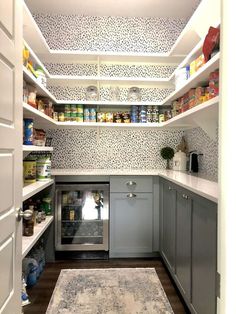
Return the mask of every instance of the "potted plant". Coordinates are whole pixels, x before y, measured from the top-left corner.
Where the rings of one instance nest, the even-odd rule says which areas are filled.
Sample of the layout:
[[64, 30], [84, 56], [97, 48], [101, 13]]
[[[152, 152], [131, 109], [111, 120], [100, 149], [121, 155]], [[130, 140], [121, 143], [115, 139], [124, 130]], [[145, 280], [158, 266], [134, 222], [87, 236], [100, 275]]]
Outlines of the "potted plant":
[[169, 165], [170, 160], [174, 157], [174, 149], [170, 147], [166, 146], [168, 147], [163, 147], [160, 152], [161, 155], [163, 159], [167, 160], [167, 164], [166, 169], [170, 169], [170, 163]]

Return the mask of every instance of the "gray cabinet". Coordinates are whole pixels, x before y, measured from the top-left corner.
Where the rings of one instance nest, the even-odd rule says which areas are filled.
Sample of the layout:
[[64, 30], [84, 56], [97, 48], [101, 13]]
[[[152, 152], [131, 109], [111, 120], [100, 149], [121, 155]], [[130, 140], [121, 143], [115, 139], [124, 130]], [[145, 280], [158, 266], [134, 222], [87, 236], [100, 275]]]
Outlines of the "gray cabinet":
[[192, 313], [205, 314], [211, 314], [216, 313], [216, 281], [217, 241], [217, 204], [210, 201], [176, 185], [166, 180], [160, 179], [160, 209], [161, 215], [160, 224], [161, 254], [169, 270], [189, 308]]
[[176, 193], [172, 185], [167, 182], [163, 182], [163, 186], [161, 184], [162, 194], [160, 198], [161, 218], [162, 225], [161, 228], [161, 251], [164, 258], [168, 264], [169, 268], [175, 271], [175, 233], [176, 233], [175, 229], [176, 221]]
[[194, 197], [192, 204], [192, 297], [191, 304], [196, 313], [207, 314], [216, 313], [216, 258], [217, 242], [217, 215], [216, 204], [213, 203], [200, 197]]
[[[110, 181], [110, 186], [111, 190], [110, 197], [110, 242], [109, 253], [110, 257], [137, 257], [152, 256], [153, 246], [153, 204], [152, 181], [151, 177], [136, 178], [134, 177], [130, 178], [126, 177], [112, 177]], [[141, 186], [145, 187], [145, 193], [140, 192]]]
[[182, 293], [185, 297], [185, 299], [190, 300], [191, 278], [191, 201], [187, 194], [186, 194], [184, 190], [176, 190], [176, 264], [175, 275]]

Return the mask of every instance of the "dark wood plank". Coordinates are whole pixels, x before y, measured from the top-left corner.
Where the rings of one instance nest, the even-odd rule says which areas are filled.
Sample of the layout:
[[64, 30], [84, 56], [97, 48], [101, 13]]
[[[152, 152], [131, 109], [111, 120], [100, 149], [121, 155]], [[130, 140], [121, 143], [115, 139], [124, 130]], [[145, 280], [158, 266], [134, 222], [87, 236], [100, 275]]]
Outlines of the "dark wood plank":
[[108, 268], [139, 267], [154, 267], [161, 282], [174, 312], [176, 314], [181, 314], [190, 313], [185, 306], [166, 270], [161, 260], [159, 259], [120, 259], [98, 260], [67, 260], [57, 261], [54, 263], [48, 263], [45, 268], [45, 269], [38, 282], [35, 286], [27, 290], [30, 298], [31, 304], [24, 307], [24, 314], [45, 314], [49, 302], [61, 269], [67, 269]]

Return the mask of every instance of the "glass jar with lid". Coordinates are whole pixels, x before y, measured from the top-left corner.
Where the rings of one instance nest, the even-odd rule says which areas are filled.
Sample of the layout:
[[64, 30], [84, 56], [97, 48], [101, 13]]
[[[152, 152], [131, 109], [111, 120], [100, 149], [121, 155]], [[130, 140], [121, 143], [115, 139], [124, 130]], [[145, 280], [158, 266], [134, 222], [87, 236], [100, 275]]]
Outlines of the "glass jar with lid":
[[141, 101], [141, 97], [140, 88], [136, 87], [131, 87], [130, 89], [129, 87], [128, 96], [128, 101], [133, 102]]
[[93, 85], [89, 86], [88, 86], [86, 90], [86, 100], [91, 101], [97, 101], [99, 97], [97, 96], [99, 96], [98, 93], [98, 88], [95, 86], [91, 86]]

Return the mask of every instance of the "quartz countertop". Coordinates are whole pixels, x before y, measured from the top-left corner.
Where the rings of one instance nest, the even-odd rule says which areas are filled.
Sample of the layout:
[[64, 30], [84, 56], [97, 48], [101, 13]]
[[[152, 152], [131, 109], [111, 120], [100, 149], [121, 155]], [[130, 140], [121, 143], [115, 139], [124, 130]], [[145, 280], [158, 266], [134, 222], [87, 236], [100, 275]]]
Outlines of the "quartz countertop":
[[177, 171], [161, 169], [98, 169], [52, 169], [52, 175], [57, 176], [61, 176], [65, 175], [68, 176], [72, 175], [85, 176], [113, 176], [120, 175], [153, 176], [158, 176], [162, 177], [187, 189], [212, 201], [218, 203], [218, 183], [201, 177], [194, 174], [190, 174], [186, 172]]

